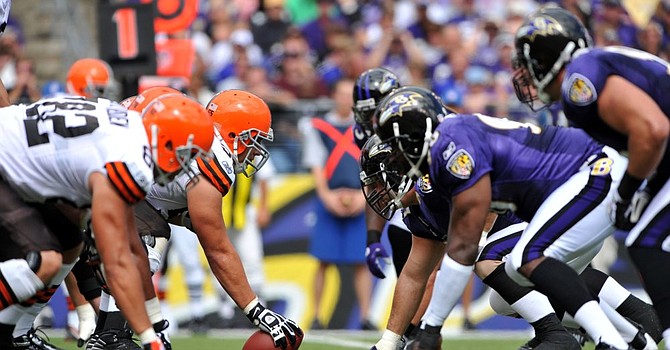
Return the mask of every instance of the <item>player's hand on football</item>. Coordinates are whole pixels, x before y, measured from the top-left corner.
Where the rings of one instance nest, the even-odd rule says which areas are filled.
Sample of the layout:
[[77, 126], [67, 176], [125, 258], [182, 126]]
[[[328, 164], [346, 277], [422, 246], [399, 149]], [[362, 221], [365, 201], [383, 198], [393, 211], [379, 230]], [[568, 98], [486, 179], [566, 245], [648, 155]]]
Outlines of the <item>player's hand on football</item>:
[[367, 245], [365, 252], [366, 260], [369, 269], [372, 274], [378, 278], [383, 279], [386, 278], [381, 265], [381, 261], [383, 261], [388, 265], [390, 262], [389, 254], [386, 251], [381, 242], [373, 242]]
[[610, 204], [609, 211], [610, 217], [614, 225], [619, 229], [627, 231], [631, 230], [639, 220], [642, 214], [651, 200], [651, 194], [645, 189], [636, 191], [631, 199], [623, 199], [616, 191], [612, 203]]
[[246, 310], [250, 307], [245, 308], [246, 314], [250, 321], [261, 330], [271, 335], [273, 339], [275, 346], [285, 350], [290, 343], [291, 346], [296, 345], [297, 337], [303, 335], [303, 332], [295, 322], [265, 307], [264, 307], [256, 298], [248, 311]]

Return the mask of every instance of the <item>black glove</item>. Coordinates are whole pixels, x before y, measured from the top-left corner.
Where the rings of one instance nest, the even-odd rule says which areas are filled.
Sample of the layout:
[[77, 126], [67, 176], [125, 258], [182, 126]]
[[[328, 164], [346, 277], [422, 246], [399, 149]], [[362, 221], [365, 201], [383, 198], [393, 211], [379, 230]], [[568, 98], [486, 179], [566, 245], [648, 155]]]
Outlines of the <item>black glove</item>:
[[271, 310], [264, 307], [260, 302], [256, 301], [255, 305], [248, 311], [247, 316], [252, 323], [261, 330], [271, 335], [273, 339], [275, 346], [285, 350], [290, 342], [292, 346], [296, 344], [296, 336], [303, 336], [303, 332], [295, 322]]
[[651, 194], [645, 189], [637, 191], [633, 195], [631, 199], [622, 199], [618, 192], [616, 193], [610, 206], [610, 216], [613, 223], [618, 229], [629, 231], [636, 225], [642, 214], [651, 200]]
[[609, 214], [613, 224], [619, 229], [628, 231], [633, 228], [639, 219], [652, 197], [645, 186], [641, 189], [639, 189], [645, 179], [638, 179], [626, 172], [622, 178], [618, 188], [613, 197], [609, 207]]

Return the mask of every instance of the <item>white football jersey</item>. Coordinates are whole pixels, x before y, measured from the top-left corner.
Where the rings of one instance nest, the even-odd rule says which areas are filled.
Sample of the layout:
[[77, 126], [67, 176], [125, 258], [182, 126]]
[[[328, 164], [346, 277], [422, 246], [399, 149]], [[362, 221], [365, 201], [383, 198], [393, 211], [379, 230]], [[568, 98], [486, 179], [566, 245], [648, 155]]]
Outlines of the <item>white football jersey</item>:
[[106, 99], [88, 100], [78, 97], [45, 98], [31, 105], [10, 106], [0, 109], [0, 174], [27, 202], [43, 202], [50, 199], [64, 199], [79, 207], [90, 205], [92, 196], [88, 187], [89, 176], [96, 171], [107, 175], [113, 185], [127, 202], [134, 203], [142, 199], [153, 183], [153, 166], [147, 137], [140, 115]]
[[[216, 136], [211, 148], [211, 157], [207, 160], [199, 158], [191, 162], [190, 167], [194, 175], [191, 176], [203, 175], [204, 179], [200, 179], [200, 181], [208, 181], [214, 185], [224, 197], [233, 184], [235, 179], [232, 154], [225, 144], [223, 140]], [[166, 218], [172, 217], [172, 213], [177, 213], [182, 212], [187, 209], [187, 204], [186, 189], [188, 184], [192, 179], [188, 174], [182, 173], [171, 182], [164, 186], [153, 184], [150, 191], [147, 193], [146, 200]]]

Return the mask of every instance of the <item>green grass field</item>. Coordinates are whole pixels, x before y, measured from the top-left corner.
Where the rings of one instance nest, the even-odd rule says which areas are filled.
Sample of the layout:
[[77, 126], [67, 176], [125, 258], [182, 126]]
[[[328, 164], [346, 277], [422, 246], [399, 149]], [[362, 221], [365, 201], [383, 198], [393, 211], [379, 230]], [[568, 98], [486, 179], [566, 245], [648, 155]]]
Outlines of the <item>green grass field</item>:
[[[463, 335], [446, 336], [443, 345], [443, 349], [454, 350], [515, 350], [529, 338], [515, 332], [509, 335], [502, 333], [470, 332]], [[352, 350], [369, 349], [378, 338], [373, 332], [320, 331], [318, 332], [310, 332], [305, 338], [301, 347], [302, 350]], [[226, 331], [208, 336], [190, 336], [183, 334], [171, 338], [174, 350], [236, 350], [241, 349], [245, 339], [251, 333], [246, 331], [235, 331], [227, 332]], [[54, 344], [69, 350], [79, 349], [73, 341], [67, 342], [62, 338], [52, 335], [51, 340]], [[594, 344], [589, 343], [583, 348], [589, 350], [594, 349]]]

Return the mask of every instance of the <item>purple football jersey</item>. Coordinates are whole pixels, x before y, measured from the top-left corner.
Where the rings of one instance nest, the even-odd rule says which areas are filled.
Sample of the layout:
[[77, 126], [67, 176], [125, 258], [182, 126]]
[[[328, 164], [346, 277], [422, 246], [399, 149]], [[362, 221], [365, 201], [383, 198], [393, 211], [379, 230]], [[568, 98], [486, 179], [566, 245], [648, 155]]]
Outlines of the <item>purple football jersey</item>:
[[477, 114], [475, 115], [460, 115], [445, 119], [436, 129], [430, 152], [430, 176], [434, 190], [449, 198], [469, 188], [485, 175], [490, 174], [492, 189], [492, 209], [498, 211], [513, 211], [521, 220], [530, 221], [539, 207], [551, 192], [564, 183], [582, 167], [592, 155], [601, 153], [603, 146], [591, 138], [582, 129], [554, 127], [544, 129], [531, 125]]
[[608, 77], [614, 75], [622, 77], [648, 94], [659, 106], [666, 116], [670, 116], [670, 64], [656, 56], [646, 52], [626, 47], [615, 46], [581, 51], [573, 59], [566, 69], [565, 77], [562, 83], [562, 102], [565, 114], [572, 126], [581, 128], [597, 140], [620, 151], [627, 150], [627, 137], [606, 125], [599, 115], [597, 101]]

